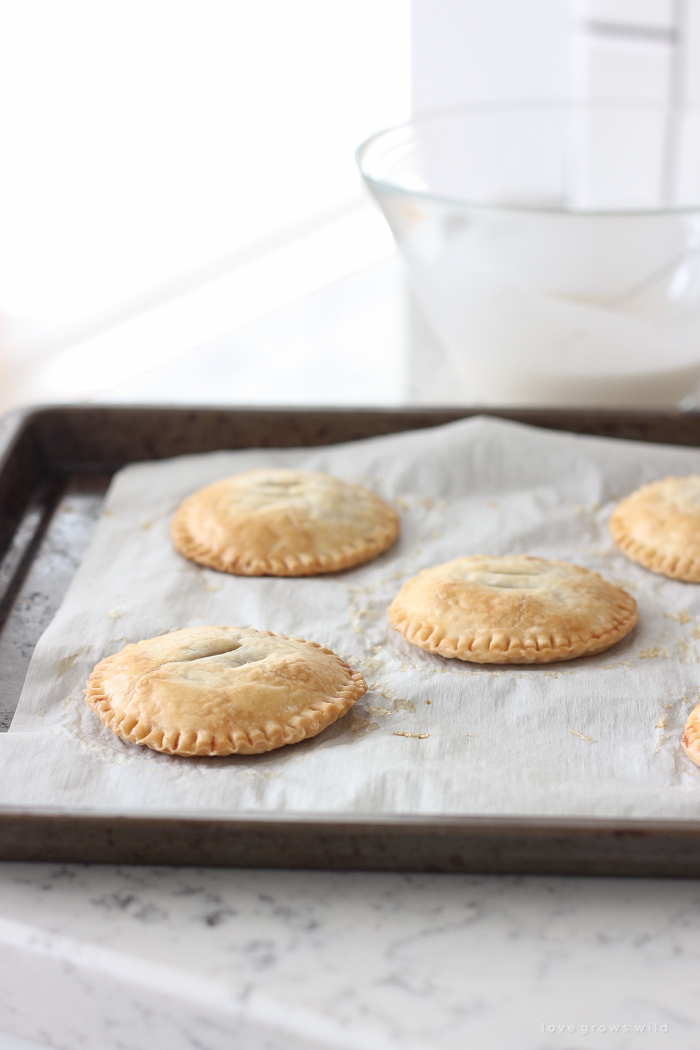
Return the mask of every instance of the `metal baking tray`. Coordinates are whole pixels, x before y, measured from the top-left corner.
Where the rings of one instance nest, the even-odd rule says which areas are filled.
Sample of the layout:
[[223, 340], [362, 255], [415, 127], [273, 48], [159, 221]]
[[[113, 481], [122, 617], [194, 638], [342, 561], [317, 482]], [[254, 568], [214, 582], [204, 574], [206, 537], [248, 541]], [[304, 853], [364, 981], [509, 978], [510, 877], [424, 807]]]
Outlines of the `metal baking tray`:
[[[497, 872], [696, 877], [700, 875], [700, 821], [535, 818], [272, 815], [130, 816], [0, 807], [0, 860], [162, 864], [458, 872]], [[484, 411], [464, 408], [388, 409], [254, 409], [127, 406], [59, 406], [13, 413], [0, 420], [0, 732], [9, 727], [36, 642], [56, 611], [90, 541], [111, 476], [125, 463], [224, 449], [322, 445], [453, 422]], [[486, 414], [552, 429], [618, 438], [700, 447], [700, 414], [611, 410], [530, 410], [489, 410]]]

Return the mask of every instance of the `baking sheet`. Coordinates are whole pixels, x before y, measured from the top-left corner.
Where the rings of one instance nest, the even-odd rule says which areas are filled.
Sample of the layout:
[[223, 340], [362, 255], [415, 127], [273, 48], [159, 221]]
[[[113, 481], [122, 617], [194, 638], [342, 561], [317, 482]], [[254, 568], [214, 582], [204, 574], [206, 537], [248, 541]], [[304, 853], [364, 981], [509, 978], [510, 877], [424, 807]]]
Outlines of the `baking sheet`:
[[[700, 695], [700, 588], [655, 576], [625, 559], [612, 545], [605, 523], [616, 500], [646, 480], [700, 471], [700, 451], [570, 435], [479, 417], [442, 427], [318, 449], [222, 452], [129, 466], [112, 483], [94, 542], [59, 611], [37, 647], [10, 732], [0, 739], [0, 804], [58, 806], [102, 811], [477, 814], [587, 816], [696, 817], [700, 803], [700, 772], [681, 751], [683, 723]], [[308, 637], [330, 647], [363, 672], [371, 688], [350, 714], [313, 740], [261, 756], [182, 760], [125, 744], [108, 731], [82, 701], [82, 687], [94, 663], [131, 641], [202, 623], [235, 623]], [[595, 570], [632, 591], [640, 606], [640, 624], [626, 640], [600, 656], [538, 667], [480, 667], [423, 653], [389, 629], [384, 610], [404, 580], [424, 567], [465, 554], [521, 552], [568, 560]], [[196, 488], [235, 471], [268, 464], [324, 470], [368, 485], [397, 505], [402, 517], [402, 538], [376, 561], [341, 574], [299, 580], [231, 577], [189, 564], [171, 548], [168, 521], [179, 502]]]

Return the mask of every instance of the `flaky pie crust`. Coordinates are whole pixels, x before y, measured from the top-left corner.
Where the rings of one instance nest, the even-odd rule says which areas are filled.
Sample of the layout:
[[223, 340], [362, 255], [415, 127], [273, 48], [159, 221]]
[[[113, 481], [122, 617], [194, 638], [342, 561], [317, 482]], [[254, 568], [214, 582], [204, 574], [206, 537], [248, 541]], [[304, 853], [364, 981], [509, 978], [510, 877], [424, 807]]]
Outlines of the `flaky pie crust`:
[[518, 555], [501, 557], [477, 556], [460, 558], [425, 570], [405, 583], [388, 608], [389, 623], [411, 643], [431, 653], [480, 664], [541, 663], [573, 659], [584, 654], [599, 653], [616, 643], [633, 628], [638, 618], [635, 600], [623, 589], [602, 579], [598, 574], [567, 563]]
[[686, 723], [682, 740], [682, 745], [684, 750], [688, 756], [696, 765], [700, 766], [700, 705], [699, 703], [691, 713]]
[[323, 473], [282, 469], [256, 469], [228, 477], [198, 491], [184, 501], [171, 522], [171, 533], [176, 549], [189, 559], [205, 566], [237, 575], [299, 577], [339, 571], [371, 560], [393, 543], [399, 532], [399, 517], [391, 506], [368, 489]]
[[618, 504], [610, 518], [609, 527], [614, 541], [626, 556], [654, 572], [686, 582], [700, 583], [700, 476], [693, 475], [686, 477], [670, 477], [643, 486]]
[[179, 756], [223, 756], [233, 754], [258, 754], [313, 737], [346, 713], [367, 690], [363, 677], [330, 650], [306, 640], [230, 626], [205, 626], [181, 630], [133, 644], [99, 662], [88, 679], [85, 700], [106, 726], [125, 741]]

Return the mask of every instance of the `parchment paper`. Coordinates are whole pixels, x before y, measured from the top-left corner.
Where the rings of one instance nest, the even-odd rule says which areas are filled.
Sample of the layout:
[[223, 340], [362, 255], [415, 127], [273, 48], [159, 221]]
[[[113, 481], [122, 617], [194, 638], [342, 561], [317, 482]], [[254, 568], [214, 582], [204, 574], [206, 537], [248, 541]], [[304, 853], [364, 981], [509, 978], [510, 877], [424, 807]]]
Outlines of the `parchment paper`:
[[[592, 815], [696, 817], [700, 810], [700, 770], [681, 752], [680, 739], [686, 718], [698, 699], [700, 684], [700, 587], [671, 581], [646, 571], [616, 552], [606, 528], [613, 503], [646, 480], [700, 471], [700, 451], [567, 435], [479, 417], [436, 429], [311, 450], [222, 452], [130, 466], [115, 476], [93, 543], [61, 607], [37, 647], [11, 731], [0, 738], [0, 803], [118, 811]], [[218, 623], [262, 628], [313, 639], [333, 649], [365, 675], [370, 690], [349, 715], [312, 740], [260, 756], [201, 759], [175, 758], [122, 742], [100, 723], [81, 698], [92, 665], [126, 644], [180, 627]], [[624, 641], [602, 655], [551, 665], [490, 668], [432, 656], [410, 645], [389, 627], [384, 610], [402, 582], [420, 569], [461, 555], [519, 552], [576, 562], [628, 588], [639, 603], [640, 624]], [[369, 564], [340, 574], [306, 579], [242, 578], [199, 568], [173, 551], [168, 532], [169, 519], [180, 501], [195, 489], [233, 472], [269, 464], [319, 469], [369, 486], [400, 508], [402, 536], [392, 549]]]

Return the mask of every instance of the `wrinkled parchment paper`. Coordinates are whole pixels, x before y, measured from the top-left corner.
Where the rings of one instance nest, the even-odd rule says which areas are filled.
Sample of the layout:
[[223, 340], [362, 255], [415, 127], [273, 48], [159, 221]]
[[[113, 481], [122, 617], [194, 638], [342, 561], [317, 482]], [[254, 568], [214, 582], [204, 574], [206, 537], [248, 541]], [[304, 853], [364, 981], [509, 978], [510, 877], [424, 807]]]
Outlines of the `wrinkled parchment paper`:
[[[691, 818], [700, 814], [700, 772], [683, 753], [679, 738], [700, 691], [700, 586], [666, 580], [625, 559], [614, 547], [605, 524], [616, 501], [642, 483], [671, 474], [700, 473], [700, 451], [569, 435], [481, 417], [447, 426], [327, 448], [223, 452], [128, 466], [114, 478], [93, 543], [61, 607], [36, 649], [12, 728], [0, 740], [0, 804], [146, 812], [226, 812], [588, 815]], [[81, 698], [85, 680], [96, 661], [129, 643], [180, 627], [232, 623], [301, 636], [327, 645], [364, 674], [370, 690], [348, 715], [314, 739], [259, 756], [200, 759], [176, 758], [124, 743], [103, 726]], [[541, 666], [488, 667], [435, 657], [411, 646], [387, 625], [386, 606], [404, 581], [422, 568], [466, 554], [512, 552], [572, 561], [627, 587], [639, 603], [640, 624], [625, 640], [601, 655]], [[173, 551], [168, 523], [179, 502], [192, 491], [234, 471], [273, 465], [323, 470], [369, 486], [400, 509], [403, 533], [393, 548], [367, 565], [332, 576], [298, 579], [236, 577], [197, 567]]]

